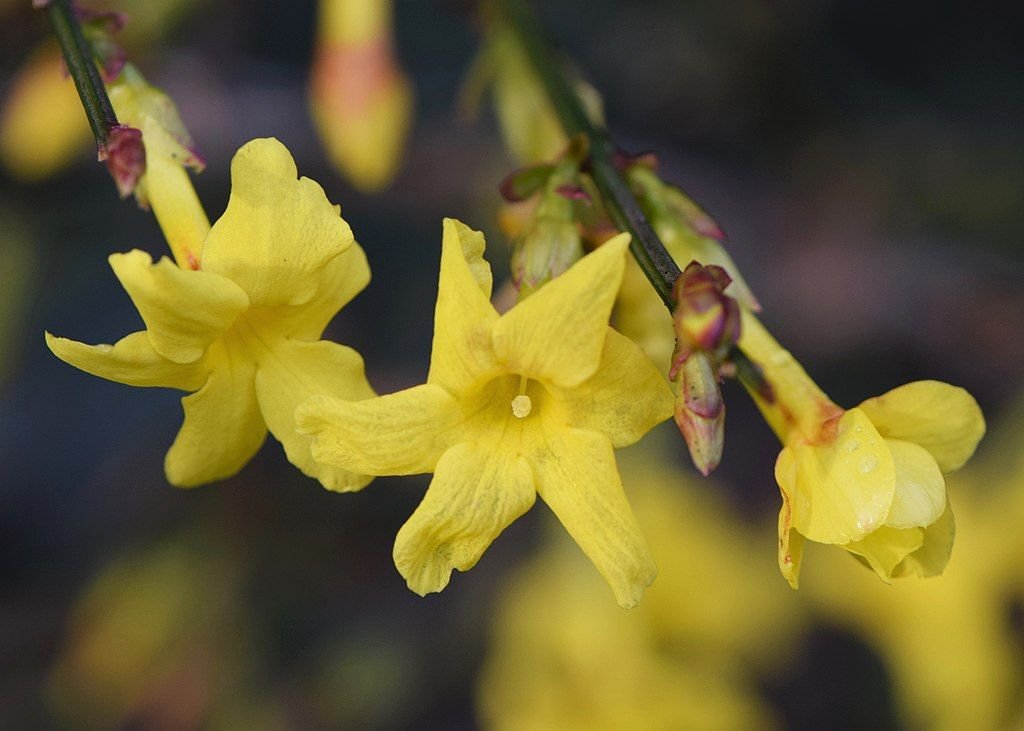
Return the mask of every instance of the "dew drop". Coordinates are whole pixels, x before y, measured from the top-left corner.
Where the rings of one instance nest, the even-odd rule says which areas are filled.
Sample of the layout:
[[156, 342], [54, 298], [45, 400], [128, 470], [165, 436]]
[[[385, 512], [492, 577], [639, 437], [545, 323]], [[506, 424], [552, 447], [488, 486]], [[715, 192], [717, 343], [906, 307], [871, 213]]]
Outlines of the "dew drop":
[[852, 453], [856, 451], [860, 448], [860, 443], [857, 439], [853, 439], [847, 443], [846, 447], [846, 451]]
[[527, 417], [530, 413], [532, 409], [532, 402], [529, 396], [524, 394], [520, 394], [512, 399], [511, 404], [512, 411], [514, 416], [521, 419]]
[[861, 459], [859, 463], [859, 469], [862, 474], [869, 474], [879, 465], [879, 460], [877, 456], [873, 455], [868, 455]]
[[871, 532], [877, 527], [876, 518], [875, 514], [869, 510], [865, 508], [858, 515], [856, 523], [858, 530], [866, 533]]

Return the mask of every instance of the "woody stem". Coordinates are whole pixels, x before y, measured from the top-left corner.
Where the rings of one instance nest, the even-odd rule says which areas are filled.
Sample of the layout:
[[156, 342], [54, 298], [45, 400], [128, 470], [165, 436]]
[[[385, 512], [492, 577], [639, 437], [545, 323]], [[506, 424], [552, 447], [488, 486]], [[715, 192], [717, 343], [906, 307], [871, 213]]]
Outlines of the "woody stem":
[[[537, 74], [567, 136], [571, 138], [582, 135], [588, 142], [590, 173], [605, 205], [618, 229], [631, 234], [630, 250], [641, 269], [667, 308], [672, 312], [677, 308], [672, 287], [682, 272], [655, 232], [643, 212], [630, 187], [615, 162], [615, 155], [619, 149], [606, 129], [595, 124], [587, 114], [580, 99], [565, 75], [563, 65], [556, 56], [553, 42], [527, 0], [494, 0], [494, 4], [517, 39]], [[737, 376], [747, 388], [769, 400], [773, 398], [770, 385], [765, 381], [762, 369], [737, 346], [732, 346], [729, 357], [737, 365]]]
[[653, 230], [615, 163], [615, 154], [618, 148], [605, 129], [594, 124], [587, 114], [578, 96], [567, 79], [553, 49], [553, 44], [527, 0], [497, 0], [496, 4], [536, 71], [566, 134], [570, 138], [582, 135], [587, 140], [589, 153], [589, 171], [606, 207], [618, 228], [631, 234], [631, 253], [669, 310], [676, 308], [672, 288], [681, 271]]
[[68, 71], [74, 82], [97, 143], [97, 147], [102, 151], [107, 142], [111, 129], [118, 125], [118, 120], [92, 56], [91, 49], [82, 32], [81, 27], [70, 0], [50, 0], [42, 4], [61, 49]]

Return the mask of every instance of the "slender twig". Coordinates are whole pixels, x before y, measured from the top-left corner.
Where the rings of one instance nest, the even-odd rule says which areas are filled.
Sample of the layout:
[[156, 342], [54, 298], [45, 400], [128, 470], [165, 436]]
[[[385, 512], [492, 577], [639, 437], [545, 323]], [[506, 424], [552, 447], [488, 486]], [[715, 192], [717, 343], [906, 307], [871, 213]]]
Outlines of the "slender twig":
[[54, 33], [59, 43], [68, 71], [74, 82], [95, 137], [98, 148], [102, 154], [112, 129], [118, 125], [117, 118], [93, 58], [90, 46], [84, 37], [70, 0], [49, 0], [43, 4]]
[[609, 213], [618, 228], [631, 234], [631, 250], [639, 265], [669, 310], [675, 309], [672, 288], [681, 271], [652, 228], [615, 163], [615, 155], [618, 149], [606, 130], [595, 125], [588, 116], [577, 94], [568, 81], [561, 64], [554, 54], [552, 42], [526, 0], [497, 0], [497, 6], [518, 40], [538, 75], [568, 137], [582, 135], [587, 139], [589, 151], [589, 171]]
[[[593, 123], [567, 78], [563, 65], [555, 55], [553, 42], [543, 25], [539, 22], [528, 0], [494, 0], [495, 5], [516, 36], [539, 78], [567, 136], [571, 138], [582, 134], [589, 146], [589, 171], [606, 207], [618, 228], [631, 234], [631, 252], [642, 270], [668, 309], [674, 312], [676, 305], [672, 287], [682, 272], [651, 226], [615, 161], [616, 153], [620, 150], [606, 130]], [[774, 398], [770, 385], [765, 381], [762, 370], [735, 344], [729, 351], [729, 359], [735, 364], [737, 377], [750, 389], [769, 401]]]

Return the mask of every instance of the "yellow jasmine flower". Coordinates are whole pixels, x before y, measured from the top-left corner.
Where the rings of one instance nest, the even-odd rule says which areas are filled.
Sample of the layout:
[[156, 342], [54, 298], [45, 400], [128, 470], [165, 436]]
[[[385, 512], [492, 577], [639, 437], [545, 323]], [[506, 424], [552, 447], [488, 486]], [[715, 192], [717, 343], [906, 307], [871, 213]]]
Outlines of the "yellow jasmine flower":
[[952, 512], [947, 503], [944, 475], [959, 468], [969, 459], [985, 431], [984, 417], [972, 396], [964, 389], [931, 380], [909, 383], [845, 411], [823, 393], [788, 352], [776, 343], [754, 316], [744, 310], [740, 347], [762, 369], [770, 392], [752, 392], [757, 404], [784, 445], [774, 469], [784, 502], [779, 517], [779, 566], [791, 586], [797, 587], [804, 539], [841, 546], [859, 557], [884, 580], [908, 575], [929, 576], [941, 574], [949, 558], [955, 532]]
[[297, 177], [296, 165], [285, 147], [275, 139], [259, 139], [243, 145], [232, 161], [232, 192], [226, 211], [207, 233], [195, 269], [180, 268], [166, 257], [153, 264], [150, 255], [138, 250], [110, 256], [111, 267], [137, 307], [147, 329], [127, 336], [114, 345], [91, 346], [47, 334], [47, 343], [57, 357], [92, 374], [129, 385], [171, 387], [193, 392], [183, 399], [185, 421], [164, 463], [169, 482], [179, 486], [193, 486], [235, 475], [262, 445], [268, 429], [283, 445], [290, 462], [334, 491], [357, 490], [371, 478], [313, 461], [308, 438], [295, 432], [292, 418], [296, 405], [316, 392], [356, 400], [374, 395], [364, 376], [362, 359], [352, 348], [318, 339], [333, 315], [369, 282], [368, 264], [349, 227], [315, 181]]
[[419, 594], [440, 591], [448, 584], [452, 569], [469, 570], [502, 530], [531, 507], [539, 493], [602, 574], [622, 606], [635, 606], [657, 571], [626, 499], [612, 449], [630, 445], [672, 414], [672, 395], [663, 377], [634, 344], [607, 326], [608, 319], [623, 273], [629, 236], [617, 236], [501, 316], [490, 303], [491, 271], [483, 256], [484, 236], [451, 219], [445, 221], [431, 366], [426, 384], [374, 399], [354, 403], [324, 395], [302, 405], [295, 415], [301, 431], [314, 436], [313, 455], [318, 461], [358, 472], [379, 475], [435, 473], [424, 500], [398, 534], [394, 550], [395, 563], [411, 589]]

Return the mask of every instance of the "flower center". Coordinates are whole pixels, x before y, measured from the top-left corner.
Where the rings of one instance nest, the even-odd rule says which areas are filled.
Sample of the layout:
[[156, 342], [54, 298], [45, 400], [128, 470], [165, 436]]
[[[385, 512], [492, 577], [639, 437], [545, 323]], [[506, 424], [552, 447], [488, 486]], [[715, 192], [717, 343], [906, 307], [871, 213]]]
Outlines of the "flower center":
[[527, 381], [527, 376], [520, 376], [518, 394], [512, 399], [511, 404], [512, 412], [515, 417], [521, 419], [525, 418], [531, 413], [532, 407], [532, 402], [529, 396], [525, 394]]

